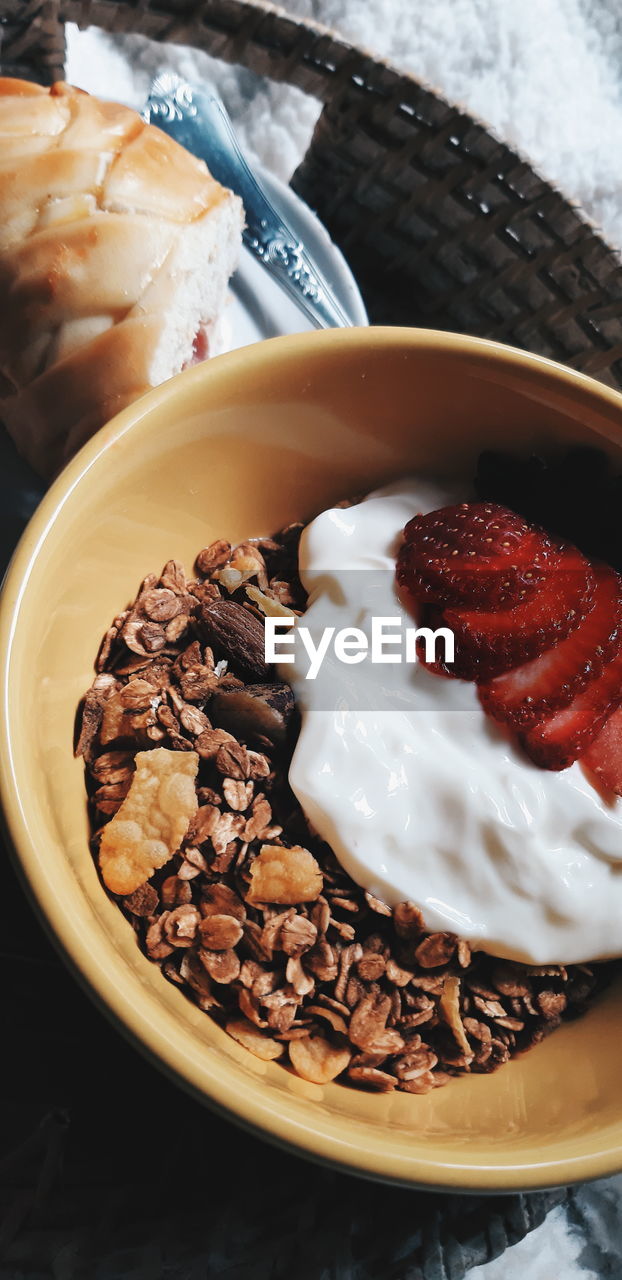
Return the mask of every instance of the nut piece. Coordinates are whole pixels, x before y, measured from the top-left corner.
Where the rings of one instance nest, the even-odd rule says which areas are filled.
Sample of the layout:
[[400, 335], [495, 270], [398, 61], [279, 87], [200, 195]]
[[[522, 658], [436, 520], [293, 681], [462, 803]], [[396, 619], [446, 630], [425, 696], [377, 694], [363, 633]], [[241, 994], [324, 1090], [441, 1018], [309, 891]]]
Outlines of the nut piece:
[[244, 740], [259, 736], [277, 744], [284, 741], [288, 724], [294, 712], [294, 699], [290, 686], [284, 683], [246, 685], [243, 689], [219, 692], [214, 695], [210, 704], [210, 714], [214, 722]]
[[197, 807], [197, 798], [194, 784], [199, 762], [197, 753], [171, 751], [164, 747], [136, 754], [136, 769], [129, 791], [118, 812], [104, 828], [99, 853], [100, 868], [104, 882], [111, 892], [121, 895], [131, 894], [152, 875], [157, 868], [164, 866], [179, 848]]
[[295, 1072], [305, 1080], [320, 1085], [330, 1082], [342, 1073], [349, 1065], [352, 1055], [349, 1048], [336, 1046], [320, 1035], [311, 1035], [289, 1042], [289, 1057]]
[[244, 1019], [234, 1019], [226, 1022], [226, 1032], [257, 1057], [265, 1061], [275, 1060], [283, 1055], [284, 1045], [265, 1035], [252, 1023]]
[[251, 879], [246, 898], [250, 904], [269, 903], [292, 905], [315, 900], [323, 890], [323, 879], [319, 864], [309, 851], [299, 846], [288, 848], [276, 845], [263, 844], [258, 855], [250, 866]]
[[265, 658], [265, 641], [264, 626], [250, 611], [234, 601], [218, 599], [201, 608], [201, 617], [204, 631], [210, 644], [217, 646], [230, 662], [234, 666], [256, 678], [266, 679], [269, 671]]

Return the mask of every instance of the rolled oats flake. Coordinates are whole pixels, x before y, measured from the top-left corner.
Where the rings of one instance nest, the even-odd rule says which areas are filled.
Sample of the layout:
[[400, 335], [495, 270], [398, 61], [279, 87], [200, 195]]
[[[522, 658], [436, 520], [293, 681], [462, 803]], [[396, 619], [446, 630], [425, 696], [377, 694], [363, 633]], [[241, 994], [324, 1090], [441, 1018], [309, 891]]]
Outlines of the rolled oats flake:
[[352, 1065], [348, 1072], [348, 1077], [352, 1083], [379, 1092], [391, 1092], [397, 1087], [397, 1079], [394, 1075], [369, 1065]]
[[223, 951], [235, 947], [243, 935], [243, 927], [239, 920], [232, 916], [224, 914], [211, 914], [206, 916], [201, 920], [200, 927], [201, 939], [203, 947], [216, 951]]
[[304, 1036], [289, 1043], [289, 1058], [297, 1074], [306, 1080], [316, 1084], [325, 1084], [337, 1078], [348, 1067], [352, 1054], [346, 1044], [336, 1045], [320, 1034]]
[[217, 951], [201, 948], [198, 953], [202, 963], [213, 981], [221, 985], [228, 985], [236, 980], [239, 976], [241, 965], [239, 957], [233, 948]]
[[284, 1045], [270, 1037], [261, 1033], [253, 1024], [244, 1019], [229, 1019], [225, 1026], [229, 1035], [257, 1057], [264, 1061], [276, 1060], [284, 1054]]
[[291, 957], [299, 957], [313, 947], [317, 938], [317, 928], [309, 919], [301, 915], [291, 914], [282, 924], [279, 933], [280, 949]]
[[190, 903], [186, 903], [177, 906], [168, 912], [164, 930], [167, 941], [175, 947], [190, 947], [194, 941], [201, 918], [198, 909]]

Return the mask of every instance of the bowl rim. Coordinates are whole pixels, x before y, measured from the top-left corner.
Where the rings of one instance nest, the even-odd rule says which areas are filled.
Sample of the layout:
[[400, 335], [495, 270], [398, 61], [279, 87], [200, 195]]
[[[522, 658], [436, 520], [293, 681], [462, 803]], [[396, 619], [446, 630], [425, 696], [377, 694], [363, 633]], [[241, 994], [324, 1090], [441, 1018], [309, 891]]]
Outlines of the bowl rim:
[[41, 922], [75, 977], [100, 1009], [143, 1055], [208, 1107], [223, 1113], [243, 1128], [286, 1149], [357, 1175], [416, 1187], [446, 1191], [502, 1193], [543, 1189], [618, 1173], [622, 1168], [622, 1143], [573, 1157], [480, 1164], [451, 1160], [411, 1158], [384, 1151], [367, 1142], [361, 1130], [356, 1148], [331, 1131], [330, 1118], [308, 1124], [277, 1113], [259, 1096], [264, 1086], [259, 1078], [253, 1104], [254, 1119], [249, 1119], [247, 1101], [230, 1086], [224, 1067], [212, 1075], [209, 1095], [200, 1084], [192, 1061], [186, 1056], [181, 1063], [169, 1040], [128, 997], [106, 982], [104, 965], [90, 952], [80, 931], [58, 897], [44, 893], [14, 765], [8, 688], [15, 631], [21, 606], [40, 547], [78, 485], [100, 458], [154, 409], [173, 398], [178, 380], [183, 377], [185, 386], [237, 368], [246, 378], [254, 365], [282, 357], [303, 360], [309, 347], [332, 344], [337, 349], [415, 348], [437, 354], [479, 357], [557, 386], [622, 413], [622, 394], [550, 359], [496, 342], [442, 331], [373, 326], [278, 337], [216, 357], [159, 386], [122, 411], [86, 443], [51, 485], [22, 535], [7, 571], [0, 601], [0, 803], [8, 845], [21, 880]]

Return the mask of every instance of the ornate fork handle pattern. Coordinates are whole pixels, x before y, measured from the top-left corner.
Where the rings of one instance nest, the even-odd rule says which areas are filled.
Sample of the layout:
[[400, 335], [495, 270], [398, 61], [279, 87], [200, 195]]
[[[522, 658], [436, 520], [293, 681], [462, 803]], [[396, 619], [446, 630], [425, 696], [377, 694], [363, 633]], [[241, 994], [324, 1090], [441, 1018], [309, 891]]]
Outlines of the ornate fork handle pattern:
[[146, 120], [157, 125], [192, 152], [206, 161], [213, 176], [240, 196], [244, 205], [247, 225], [243, 234], [244, 243], [317, 328], [349, 327], [355, 323], [346, 313], [336, 299], [330, 285], [285, 221], [276, 211], [255, 177], [240, 149], [233, 127], [222, 102], [213, 91], [192, 86], [174, 74], [162, 73], [153, 83], [143, 115]]

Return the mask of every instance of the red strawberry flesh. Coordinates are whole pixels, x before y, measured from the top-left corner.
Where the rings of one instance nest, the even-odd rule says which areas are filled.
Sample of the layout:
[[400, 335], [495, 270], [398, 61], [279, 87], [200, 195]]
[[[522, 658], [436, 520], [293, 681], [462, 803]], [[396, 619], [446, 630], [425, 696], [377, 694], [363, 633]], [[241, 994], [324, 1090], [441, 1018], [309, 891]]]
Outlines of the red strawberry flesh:
[[519, 732], [522, 744], [534, 763], [549, 770], [564, 770], [580, 757], [605, 786], [622, 795], [622, 576], [607, 565], [593, 565], [573, 546], [553, 542], [543, 531], [493, 503], [468, 503], [416, 517], [407, 525], [397, 567], [397, 578], [403, 599], [417, 617], [422, 604], [425, 625], [450, 627], [456, 640], [456, 662], [448, 668], [442, 663], [431, 664], [431, 670], [477, 681], [483, 707], [491, 716]]
[[574, 697], [570, 704], [530, 728], [520, 737], [524, 747], [531, 759], [542, 768], [560, 770], [568, 767], [585, 752], [598, 735], [605, 722], [622, 702], [622, 650], [604, 668], [600, 676], [589, 682], [585, 689]]
[[456, 649], [455, 674], [468, 679], [485, 680], [537, 658], [549, 647], [565, 639], [578, 627], [589, 611], [595, 586], [594, 574], [587, 560], [574, 548], [560, 549], [559, 566], [546, 575], [533, 595], [511, 609], [489, 612], [473, 609], [448, 608], [443, 613], [443, 622], [455, 633]]
[[607, 719], [600, 732], [581, 758], [581, 763], [588, 767], [597, 777], [600, 783], [618, 795], [622, 795], [622, 706]]
[[534, 659], [481, 685], [479, 695], [484, 709], [495, 719], [516, 729], [525, 728], [565, 706], [593, 680], [599, 677], [606, 664], [622, 649], [622, 577], [607, 565], [594, 565], [595, 588], [590, 609], [578, 626], [566, 637]]
[[544, 532], [527, 523], [522, 517], [497, 504], [472, 502], [444, 508], [414, 517], [404, 528], [404, 543], [398, 556], [397, 581], [407, 588], [415, 599], [441, 605], [466, 605], [487, 610], [508, 608], [533, 595], [554, 556], [552, 544]]

